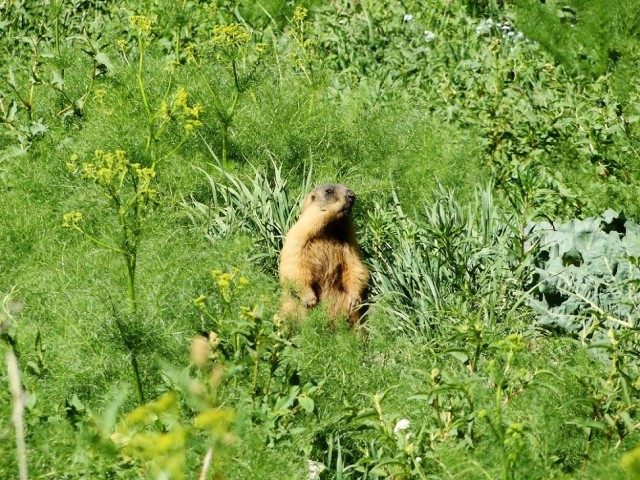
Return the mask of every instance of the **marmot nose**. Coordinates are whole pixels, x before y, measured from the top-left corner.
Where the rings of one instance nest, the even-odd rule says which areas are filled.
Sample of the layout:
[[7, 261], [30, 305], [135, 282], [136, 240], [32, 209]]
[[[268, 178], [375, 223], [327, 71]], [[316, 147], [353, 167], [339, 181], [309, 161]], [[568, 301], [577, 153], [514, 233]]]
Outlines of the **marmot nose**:
[[350, 190], [347, 190], [346, 196], [353, 202], [355, 201], [356, 196], [354, 192]]

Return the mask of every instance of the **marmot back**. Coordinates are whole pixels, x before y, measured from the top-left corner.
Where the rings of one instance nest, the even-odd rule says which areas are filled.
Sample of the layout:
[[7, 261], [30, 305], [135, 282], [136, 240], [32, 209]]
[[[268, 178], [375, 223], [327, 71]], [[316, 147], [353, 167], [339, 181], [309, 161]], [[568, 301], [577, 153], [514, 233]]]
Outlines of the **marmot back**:
[[358, 305], [362, 302], [369, 273], [360, 258], [360, 253], [351, 219], [351, 212], [356, 197], [353, 191], [342, 185], [336, 184], [325, 184], [317, 187], [307, 196], [303, 204], [300, 218], [286, 235], [280, 259], [280, 280], [284, 289], [282, 310], [285, 315], [302, 317], [305, 313], [302, 307], [313, 308], [320, 302], [327, 303], [331, 317], [335, 319], [340, 315], [347, 315], [350, 323], [354, 326], [360, 320], [361, 312]]

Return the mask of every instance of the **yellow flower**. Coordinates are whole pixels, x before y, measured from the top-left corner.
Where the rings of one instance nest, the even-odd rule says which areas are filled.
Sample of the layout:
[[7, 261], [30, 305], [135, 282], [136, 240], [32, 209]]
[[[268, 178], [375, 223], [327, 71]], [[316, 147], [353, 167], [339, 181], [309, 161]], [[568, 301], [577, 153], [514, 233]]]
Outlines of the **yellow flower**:
[[188, 106], [188, 94], [184, 88], [182, 87], [178, 87], [177, 92], [176, 90], [174, 102], [175, 106], [179, 108], [183, 108]]
[[63, 226], [67, 228], [71, 228], [77, 226], [77, 224], [81, 222], [82, 218], [82, 213], [78, 211], [71, 211], [63, 215]]
[[203, 307], [205, 304], [206, 298], [208, 298], [204, 295], [200, 295], [198, 298], [194, 299], [194, 304], [199, 307]]
[[104, 89], [98, 89], [94, 91], [94, 95], [96, 99], [97, 100], [103, 103], [106, 92]]
[[153, 25], [153, 21], [147, 17], [142, 15], [132, 15], [129, 20], [131, 27], [137, 29], [139, 34], [149, 34], [151, 31]]
[[158, 110], [158, 115], [161, 120], [168, 120], [170, 117], [170, 112], [168, 104], [164, 101], [162, 101]]
[[78, 155], [75, 154], [71, 155], [69, 162], [66, 162], [66, 166], [68, 171], [73, 174], [77, 173], [78, 167]]
[[196, 103], [189, 111], [189, 113], [194, 119], [198, 119], [203, 109], [202, 105], [200, 103]]
[[293, 18], [294, 22], [303, 22], [306, 18], [308, 14], [308, 10], [304, 8], [300, 7], [297, 7], [294, 13], [294, 17]]
[[184, 126], [186, 133], [191, 133], [194, 129], [202, 126], [203, 125], [201, 121], [189, 119], [185, 122]]
[[213, 30], [213, 43], [218, 46], [224, 48], [239, 48], [245, 46], [248, 42], [250, 38], [250, 35], [242, 25], [234, 23], [226, 26], [222, 25], [215, 26]]

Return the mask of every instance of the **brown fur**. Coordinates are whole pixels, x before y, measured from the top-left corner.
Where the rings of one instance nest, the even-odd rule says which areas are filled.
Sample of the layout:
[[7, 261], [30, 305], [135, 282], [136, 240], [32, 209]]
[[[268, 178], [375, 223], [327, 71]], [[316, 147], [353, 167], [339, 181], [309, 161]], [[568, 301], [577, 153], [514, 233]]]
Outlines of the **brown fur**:
[[327, 303], [332, 319], [346, 314], [352, 326], [358, 323], [362, 314], [360, 306], [369, 276], [369, 272], [360, 259], [360, 252], [355, 236], [350, 214], [356, 195], [345, 186], [334, 184], [317, 186], [306, 198], [299, 219], [286, 236], [281, 254], [279, 271], [280, 279], [285, 291], [282, 310], [285, 315], [302, 317], [305, 313], [302, 307], [313, 308], [319, 303]]

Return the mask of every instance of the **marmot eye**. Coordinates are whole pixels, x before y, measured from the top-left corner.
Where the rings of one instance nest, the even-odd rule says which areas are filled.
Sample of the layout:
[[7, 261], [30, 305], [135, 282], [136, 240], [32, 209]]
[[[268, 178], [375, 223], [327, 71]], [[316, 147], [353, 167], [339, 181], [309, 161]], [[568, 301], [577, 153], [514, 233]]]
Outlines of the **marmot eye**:
[[335, 192], [332, 191], [334, 190], [329, 188], [325, 190], [325, 194], [330, 195], [331, 195]]

